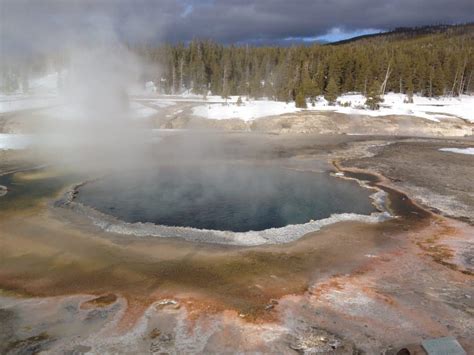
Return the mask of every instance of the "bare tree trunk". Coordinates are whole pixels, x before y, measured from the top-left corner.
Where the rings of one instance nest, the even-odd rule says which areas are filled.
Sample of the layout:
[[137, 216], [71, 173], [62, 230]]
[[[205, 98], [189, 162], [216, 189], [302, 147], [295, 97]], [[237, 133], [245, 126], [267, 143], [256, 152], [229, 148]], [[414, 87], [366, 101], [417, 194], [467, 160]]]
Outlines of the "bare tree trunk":
[[461, 77], [458, 89], [458, 96], [460, 96], [462, 94], [463, 90], [465, 70], [467, 65], [467, 58], [465, 58], [461, 73]]
[[171, 94], [174, 95], [175, 93], [176, 76], [176, 70], [173, 62], [172, 69], [172, 79]]
[[246, 76], [245, 83], [246, 87], [247, 97], [250, 97], [250, 68], [248, 62], [246, 65], [246, 69], [245, 78]]
[[245, 74], [245, 82], [247, 94], [248, 99], [250, 96], [250, 74], [249, 55], [249, 47], [247, 43], [246, 47], [245, 56], [245, 63], [246, 67]]
[[390, 67], [391, 67], [389, 62], [386, 73], [385, 78], [381, 86], [381, 95], [383, 96], [385, 93], [386, 87], [389, 77], [391, 73]]
[[223, 98], [224, 96], [225, 102], [227, 105], [227, 100], [228, 96], [227, 91], [227, 65], [225, 65], [224, 68], [223, 76], [222, 93]]
[[462, 95], [465, 81], [464, 76], [461, 76], [461, 80], [459, 84], [458, 89], [457, 95], [460, 96]]
[[433, 71], [430, 72], [429, 83], [429, 96], [431, 97], [433, 96], [432, 89], [433, 72]]
[[179, 90], [180, 95], [183, 92], [184, 88], [184, 81], [183, 79], [184, 75], [183, 70], [184, 64], [184, 60], [182, 57], [180, 60], [180, 73]]
[[457, 69], [456, 72], [452, 88], [451, 93], [452, 98], [454, 95], [454, 91], [456, 86], [458, 74], [458, 73]]
[[293, 87], [290, 87], [288, 93], [288, 99], [291, 100], [295, 99], [294, 94], [294, 89], [292, 88], [296, 87], [296, 86], [299, 81], [301, 77], [301, 70], [300, 66], [297, 66], [295, 70], [295, 73], [293, 79]]

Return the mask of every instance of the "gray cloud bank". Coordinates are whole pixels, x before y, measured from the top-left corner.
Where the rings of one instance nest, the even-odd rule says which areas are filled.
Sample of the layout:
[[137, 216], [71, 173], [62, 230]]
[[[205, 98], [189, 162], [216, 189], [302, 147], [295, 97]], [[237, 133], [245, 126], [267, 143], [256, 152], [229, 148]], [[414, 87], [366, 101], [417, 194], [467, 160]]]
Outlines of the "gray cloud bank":
[[323, 35], [334, 28], [342, 28], [347, 31], [370, 28], [387, 29], [403, 26], [413, 26], [431, 24], [469, 22], [474, 20], [474, 1], [469, 0], [279, 0], [5, 0], [0, 0], [0, 34], [2, 52], [32, 50], [71, 43], [107, 42], [118, 39], [133, 42], [187, 41], [193, 38], [210, 38], [224, 43], [266, 41], [270, 43], [287, 38], [312, 37]]

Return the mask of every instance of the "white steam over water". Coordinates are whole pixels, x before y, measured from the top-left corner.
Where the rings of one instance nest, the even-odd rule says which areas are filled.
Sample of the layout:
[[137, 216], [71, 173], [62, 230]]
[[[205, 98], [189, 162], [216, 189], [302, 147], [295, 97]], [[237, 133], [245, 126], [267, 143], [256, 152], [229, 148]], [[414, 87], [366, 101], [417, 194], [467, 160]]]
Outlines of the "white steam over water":
[[156, 114], [156, 110], [137, 103], [131, 104], [128, 95], [141, 73], [142, 63], [122, 45], [114, 43], [105, 47], [97, 46], [71, 50], [69, 54], [70, 60], [67, 72], [63, 79], [61, 94], [59, 97], [60, 107], [47, 109], [42, 114], [46, 119], [40, 128], [38, 144], [46, 159], [50, 159], [54, 163], [60, 163], [79, 168], [82, 172], [88, 169], [105, 169], [115, 167], [129, 167], [143, 159], [147, 147], [146, 143], [151, 141], [151, 131], [139, 118]]

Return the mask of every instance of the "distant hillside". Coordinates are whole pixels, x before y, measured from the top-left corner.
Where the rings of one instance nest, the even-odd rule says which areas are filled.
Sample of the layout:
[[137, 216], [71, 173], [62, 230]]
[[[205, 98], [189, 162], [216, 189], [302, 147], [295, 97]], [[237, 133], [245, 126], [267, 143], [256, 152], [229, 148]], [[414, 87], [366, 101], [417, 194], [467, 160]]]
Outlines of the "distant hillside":
[[396, 41], [411, 40], [426, 37], [434, 37], [443, 38], [469, 35], [474, 37], [474, 23], [467, 23], [469, 24], [445, 25], [435, 25], [415, 27], [400, 27], [388, 32], [377, 33], [373, 34], [363, 35], [340, 41], [328, 43], [327, 45], [340, 45], [354, 43], [360, 44], [363, 43], [381, 41]]

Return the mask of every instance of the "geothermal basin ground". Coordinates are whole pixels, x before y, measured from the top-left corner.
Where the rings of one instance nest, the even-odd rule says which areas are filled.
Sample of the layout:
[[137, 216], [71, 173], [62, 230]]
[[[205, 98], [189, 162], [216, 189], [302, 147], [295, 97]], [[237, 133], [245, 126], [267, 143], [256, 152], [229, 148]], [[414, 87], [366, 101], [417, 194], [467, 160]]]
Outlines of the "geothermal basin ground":
[[[333, 351], [340, 354], [389, 352], [411, 344], [419, 344], [423, 339], [454, 335], [468, 353], [473, 351], [474, 238], [473, 155], [439, 150], [446, 148], [466, 149], [473, 146], [472, 137], [423, 137], [388, 135], [383, 131], [371, 136], [336, 134], [215, 130], [199, 129], [161, 132], [147, 153], [152, 161], [166, 162], [168, 177], [158, 182], [170, 193], [164, 196], [146, 189], [151, 175], [141, 174], [138, 180], [132, 176], [150, 165], [98, 173], [80, 173], [66, 164], [45, 164], [44, 157], [33, 148], [0, 151], [0, 182], [6, 192], [0, 199], [0, 353], [48, 352], [105, 353], [221, 353], [226, 351], [278, 353]], [[324, 207], [337, 203], [321, 215], [303, 214], [307, 207], [314, 212], [320, 190], [324, 190]], [[256, 196], [261, 219], [242, 207], [227, 216], [228, 206], [244, 206]], [[290, 204], [280, 211], [289, 221], [279, 224], [269, 218], [283, 202]], [[212, 200], [206, 225], [197, 224], [205, 219], [197, 217]], [[195, 196], [196, 183], [205, 186], [210, 195]], [[160, 199], [170, 206], [164, 209], [161, 203], [149, 216], [149, 205]], [[264, 232], [272, 229], [284, 229], [274, 240]], [[273, 187], [266, 192], [260, 184], [263, 180]], [[266, 124], [277, 128], [280, 117]], [[287, 224], [307, 227], [286, 230]], [[8, 116], [5, 121], [11, 126], [17, 121]], [[296, 121], [309, 114], [295, 113]], [[230, 195], [222, 195], [232, 187], [237, 189]], [[187, 186], [180, 178], [191, 177]], [[211, 232], [192, 234], [203, 229]], [[179, 212], [183, 218], [172, 219]]]

